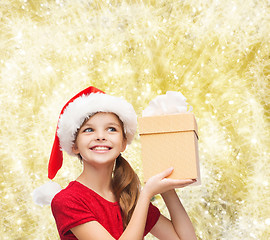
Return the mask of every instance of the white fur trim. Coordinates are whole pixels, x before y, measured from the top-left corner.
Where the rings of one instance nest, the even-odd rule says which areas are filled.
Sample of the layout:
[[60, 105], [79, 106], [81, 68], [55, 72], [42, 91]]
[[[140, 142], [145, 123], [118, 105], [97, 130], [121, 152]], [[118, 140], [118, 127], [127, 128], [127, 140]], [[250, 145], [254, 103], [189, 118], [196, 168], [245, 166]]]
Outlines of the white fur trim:
[[33, 191], [33, 200], [35, 204], [43, 206], [44, 205], [50, 205], [53, 198], [58, 192], [62, 190], [61, 186], [57, 183], [52, 181], [50, 181], [46, 183], [37, 188]]
[[137, 127], [137, 118], [136, 113], [132, 105], [125, 100], [120, 98], [101, 93], [92, 93], [88, 95], [83, 95], [77, 98], [67, 106], [65, 110], [61, 116], [58, 123], [58, 127], [57, 134], [59, 138], [61, 148], [67, 152], [70, 155], [74, 156], [72, 151], [72, 147], [74, 143], [76, 133], [86, 118], [98, 112], [108, 112], [115, 113], [120, 119], [124, 125], [124, 130], [127, 138], [127, 142], [129, 145], [132, 141]]

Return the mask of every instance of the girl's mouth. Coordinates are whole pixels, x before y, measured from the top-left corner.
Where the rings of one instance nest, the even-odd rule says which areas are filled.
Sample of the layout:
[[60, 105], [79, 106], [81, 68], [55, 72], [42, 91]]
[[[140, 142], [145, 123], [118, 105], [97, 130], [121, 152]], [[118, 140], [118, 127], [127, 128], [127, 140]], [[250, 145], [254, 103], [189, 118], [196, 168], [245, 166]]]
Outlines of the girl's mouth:
[[97, 151], [101, 151], [102, 152], [111, 150], [111, 147], [105, 146], [95, 146], [89, 149], [92, 149], [90, 150]]

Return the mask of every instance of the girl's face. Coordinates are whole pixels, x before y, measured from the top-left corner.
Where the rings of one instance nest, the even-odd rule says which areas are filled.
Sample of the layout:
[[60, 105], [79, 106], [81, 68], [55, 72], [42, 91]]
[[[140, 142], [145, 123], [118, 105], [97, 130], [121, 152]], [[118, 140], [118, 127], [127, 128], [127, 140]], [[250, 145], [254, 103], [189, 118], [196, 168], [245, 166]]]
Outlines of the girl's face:
[[124, 151], [126, 147], [126, 140], [124, 136], [123, 131], [122, 123], [116, 115], [112, 113], [97, 113], [91, 117], [83, 124], [78, 133], [75, 143], [73, 147], [73, 153], [80, 154], [84, 162], [95, 164], [99, 164], [112, 163], [119, 156], [120, 152]]

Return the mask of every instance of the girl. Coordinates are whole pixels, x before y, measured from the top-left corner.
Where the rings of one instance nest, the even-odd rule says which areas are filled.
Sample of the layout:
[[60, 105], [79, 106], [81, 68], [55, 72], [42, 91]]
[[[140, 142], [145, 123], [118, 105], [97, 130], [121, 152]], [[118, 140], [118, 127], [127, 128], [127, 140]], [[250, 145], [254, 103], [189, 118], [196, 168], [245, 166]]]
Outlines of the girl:
[[[185, 187], [196, 180], [175, 180], [167, 178], [172, 172], [173, 168], [168, 169], [161, 173], [149, 179], [141, 191], [138, 177], [129, 164], [121, 155], [127, 144], [130, 144], [136, 131], [137, 121], [136, 114], [131, 104], [120, 98], [110, 96], [93, 87], [89, 87], [70, 99], [62, 109], [58, 123], [57, 130], [48, 168], [49, 178], [52, 180], [62, 165], [62, 149], [71, 155], [78, 156], [83, 165], [82, 173], [76, 180], [71, 182], [67, 187], [56, 194], [51, 203], [52, 210], [61, 239], [100, 240], [123, 239], [132, 240], [142, 240], [145, 235], [150, 232], [159, 239], [168, 240], [185, 239], [190, 240], [197, 239], [191, 222], [174, 189]], [[170, 213], [170, 220], [160, 214], [159, 210], [150, 203], [151, 198], [160, 193]]]

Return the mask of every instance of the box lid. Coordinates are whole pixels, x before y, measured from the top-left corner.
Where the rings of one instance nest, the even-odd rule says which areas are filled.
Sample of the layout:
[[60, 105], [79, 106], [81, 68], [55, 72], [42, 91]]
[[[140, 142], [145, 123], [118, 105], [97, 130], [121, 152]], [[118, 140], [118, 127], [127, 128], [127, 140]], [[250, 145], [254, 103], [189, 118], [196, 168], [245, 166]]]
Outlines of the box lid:
[[156, 116], [144, 117], [138, 118], [139, 128], [139, 134], [141, 135], [159, 133], [173, 132], [190, 131], [195, 131], [195, 132], [198, 137], [198, 130], [196, 120], [194, 114], [190, 113], [180, 113], [182, 114], [164, 115]]

